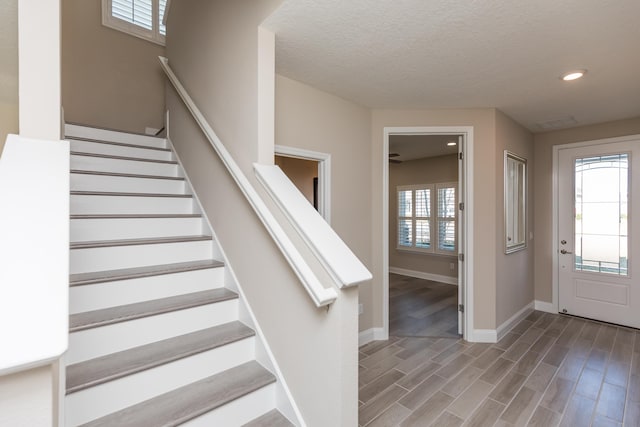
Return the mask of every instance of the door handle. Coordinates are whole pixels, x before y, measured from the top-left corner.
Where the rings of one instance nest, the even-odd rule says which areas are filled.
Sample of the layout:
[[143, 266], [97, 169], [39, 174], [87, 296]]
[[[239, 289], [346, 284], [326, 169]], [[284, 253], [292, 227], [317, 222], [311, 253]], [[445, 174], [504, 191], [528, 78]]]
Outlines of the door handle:
[[571, 254], [573, 253], [564, 249], [561, 249], [560, 252], [562, 254]]

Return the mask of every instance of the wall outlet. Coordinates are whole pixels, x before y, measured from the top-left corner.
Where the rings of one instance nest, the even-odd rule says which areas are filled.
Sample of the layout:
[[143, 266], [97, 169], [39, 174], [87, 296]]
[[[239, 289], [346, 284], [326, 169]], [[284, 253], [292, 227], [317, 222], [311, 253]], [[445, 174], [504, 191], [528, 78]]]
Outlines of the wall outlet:
[[361, 302], [358, 306], [358, 313], [359, 315], [363, 314], [363, 305]]
[[455, 269], [455, 265], [454, 263], [450, 263], [450, 270], [454, 270]]

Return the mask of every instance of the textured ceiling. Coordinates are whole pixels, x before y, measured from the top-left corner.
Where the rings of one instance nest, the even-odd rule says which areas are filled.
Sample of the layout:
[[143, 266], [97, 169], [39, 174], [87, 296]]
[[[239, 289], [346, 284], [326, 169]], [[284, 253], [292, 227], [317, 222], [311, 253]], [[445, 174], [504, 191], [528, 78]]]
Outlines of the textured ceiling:
[[[449, 0], [285, 0], [282, 5], [264, 24], [276, 33], [276, 56], [277, 72], [372, 108], [453, 108], [496, 107], [533, 131], [540, 131], [539, 123], [558, 120], [554, 127], [566, 127], [631, 117], [640, 115], [640, 23], [640, 0], [547, 0], [529, 1], [495, 0], [454, 2]], [[564, 83], [558, 77], [566, 71], [582, 68], [590, 70], [584, 79]]]
[[0, 103], [16, 104], [18, 100], [18, 27], [17, 23], [18, 11], [17, 6], [19, 0], [0, 0]]

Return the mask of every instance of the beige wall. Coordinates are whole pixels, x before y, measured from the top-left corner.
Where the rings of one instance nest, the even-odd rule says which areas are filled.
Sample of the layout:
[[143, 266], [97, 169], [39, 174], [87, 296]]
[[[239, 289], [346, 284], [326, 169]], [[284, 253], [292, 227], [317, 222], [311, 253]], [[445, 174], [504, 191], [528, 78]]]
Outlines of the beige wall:
[[51, 365], [30, 369], [0, 377], [0, 426], [37, 426], [46, 427], [55, 425], [53, 402], [54, 386], [52, 369]]
[[[297, 404], [309, 426], [357, 425], [357, 313], [358, 291], [354, 289], [340, 291], [338, 300], [329, 309], [317, 309], [257, 217], [173, 90], [169, 89], [166, 94], [170, 121], [169, 130], [171, 139], [244, 293]], [[259, 50], [258, 25], [280, 4], [280, 0], [253, 2], [232, 2], [225, 0], [183, 0], [172, 3], [168, 23], [167, 56], [177, 75], [249, 180], [264, 197], [268, 198], [254, 176], [252, 164], [260, 158], [263, 145], [269, 145], [269, 135], [260, 135], [259, 118], [269, 106], [264, 97], [269, 91], [264, 79], [258, 89], [258, 75], [265, 63], [270, 63], [275, 54], [274, 49]], [[366, 220], [352, 231], [343, 212], [349, 208], [333, 201], [339, 208], [334, 210], [335, 226], [347, 241], [356, 240], [355, 254], [370, 254], [370, 247], [360, 231], [370, 231]], [[365, 211], [369, 206], [369, 192], [353, 195]], [[366, 188], [369, 175], [356, 176], [353, 188]], [[365, 124], [359, 137], [368, 146], [369, 127]], [[366, 154], [361, 161], [365, 169], [369, 159]], [[270, 158], [273, 163], [274, 152], [271, 146]], [[344, 170], [337, 160], [336, 170]], [[354, 135], [343, 134], [344, 141]], [[356, 147], [344, 147], [346, 152]]]
[[6, 140], [7, 134], [11, 133], [14, 134], [18, 134], [18, 104], [8, 104], [0, 103], [0, 155], [1, 157], [4, 146]]
[[534, 207], [534, 184], [535, 180], [534, 163], [533, 135], [506, 115], [496, 110], [496, 173], [499, 179], [496, 179], [496, 243], [496, 325], [500, 325], [534, 300], [534, 252], [533, 241], [528, 241], [525, 249], [506, 255], [504, 251], [505, 228], [504, 217], [504, 150], [508, 150], [513, 153], [527, 159], [527, 214], [527, 231], [533, 233], [534, 229], [533, 219]]
[[[401, 163], [389, 163], [389, 266], [421, 272], [453, 277], [457, 277], [457, 256], [434, 255], [397, 249], [397, 198], [396, 187], [401, 185], [442, 183], [458, 181], [458, 159], [457, 154], [405, 161]], [[450, 268], [450, 263], [454, 263], [454, 269]]]
[[[332, 227], [349, 246], [363, 263], [371, 270], [371, 186], [370, 175], [371, 171], [370, 158], [371, 154], [370, 137], [371, 110], [277, 74], [276, 83], [276, 144], [331, 154], [331, 213]], [[371, 324], [374, 308], [371, 298], [371, 283], [359, 284], [360, 301], [364, 307], [364, 311], [360, 318], [360, 330], [365, 325]]]
[[494, 329], [496, 325], [496, 252], [498, 248], [496, 240], [496, 180], [501, 171], [496, 172], [495, 137], [495, 109], [486, 109], [443, 109], [421, 110], [374, 110], [372, 114], [372, 172], [371, 179], [373, 184], [372, 201], [373, 271], [374, 278], [372, 299], [375, 310], [371, 324], [361, 326], [361, 330], [376, 327], [382, 327], [382, 299], [383, 295], [382, 272], [383, 267], [382, 236], [382, 215], [383, 203], [382, 194], [383, 180], [382, 167], [388, 160], [383, 158], [383, 133], [385, 127], [446, 126], [474, 126], [474, 162], [475, 166], [473, 178], [474, 184], [474, 249], [475, 253], [473, 277], [475, 285], [474, 303], [475, 309], [474, 315], [475, 329]]
[[164, 122], [164, 75], [160, 67], [157, 57], [165, 52], [164, 47], [104, 26], [101, 22], [101, 0], [63, 0], [62, 23], [62, 99], [66, 121], [143, 133], [146, 127], [161, 128]]
[[275, 162], [295, 185], [298, 189], [313, 206], [314, 200], [314, 178], [318, 178], [318, 162], [310, 160], [275, 155]]
[[552, 205], [553, 178], [552, 163], [552, 147], [556, 145], [630, 135], [640, 134], [640, 117], [629, 119], [538, 134], [534, 138], [535, 160], [535, 200], [535, 220], [534, 225], [536, 230], [535, 241], [535, 299], [547, 302], [552, 302], [552, 240], [553, 236]]

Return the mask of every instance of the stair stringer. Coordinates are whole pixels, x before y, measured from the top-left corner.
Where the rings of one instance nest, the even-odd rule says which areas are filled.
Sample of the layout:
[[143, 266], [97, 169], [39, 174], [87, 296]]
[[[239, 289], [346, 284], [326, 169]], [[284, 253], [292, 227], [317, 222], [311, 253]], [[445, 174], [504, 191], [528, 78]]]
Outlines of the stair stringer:
[[175, 159], [178, 163], [181, 174], [185, 179], [185, 191], [193, 195], [193, 202], [194, 213], [202, 214], [203, 224], [202, 234], [210, 233], [213, 237], [213, 253], [216, 259], [223, 261], [225, 266], [224, 273], [224, 286], [238, 293], [239, 297], [239, 305], [238, 310], [239, 320], [255, 331], [255, 359], [276, 376], [277, 380], [274, 385], [276, 408], [293, 424], [299, 427], [306, 427], [303, 417], [287, 384], [271, 349], [253, 311], [249, 305], [245, 294], [233, 270], [232, 264], [227, 257], [206, 213], [203, 209], [197, 194], [192, 185], [187, 171], [178, 154], [169, 136], [165, 137], [168, 148], [171, 148]]

